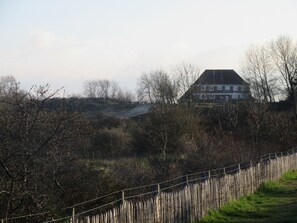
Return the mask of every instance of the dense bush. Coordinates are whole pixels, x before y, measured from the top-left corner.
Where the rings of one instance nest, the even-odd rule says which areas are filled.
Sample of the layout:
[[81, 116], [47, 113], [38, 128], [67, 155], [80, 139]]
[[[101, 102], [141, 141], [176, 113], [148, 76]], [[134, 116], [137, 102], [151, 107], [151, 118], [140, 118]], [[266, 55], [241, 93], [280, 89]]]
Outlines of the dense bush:
[[125, 156], [127, 154], [131, 154], [129, 153], [130, 147], [131, 137], [129, 133], [125, 131], [121, 128], [112, 128], [110, 129], [105, 128], [97, 130], [93, 137], [93, 143], [96, 149], [97, 157], [104, 158], [117, 158], [121, 156]]

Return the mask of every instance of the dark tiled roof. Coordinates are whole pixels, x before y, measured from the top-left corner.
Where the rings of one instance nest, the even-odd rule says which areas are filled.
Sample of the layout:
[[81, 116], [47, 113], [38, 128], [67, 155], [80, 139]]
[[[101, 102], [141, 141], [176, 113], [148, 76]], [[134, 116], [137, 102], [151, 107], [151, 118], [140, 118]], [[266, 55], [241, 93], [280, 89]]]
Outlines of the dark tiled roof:
[[233, 70], [205, 70], [201, 75], [196, 81], [195, 84], [243, 84], [241, 85], [248, 84]]

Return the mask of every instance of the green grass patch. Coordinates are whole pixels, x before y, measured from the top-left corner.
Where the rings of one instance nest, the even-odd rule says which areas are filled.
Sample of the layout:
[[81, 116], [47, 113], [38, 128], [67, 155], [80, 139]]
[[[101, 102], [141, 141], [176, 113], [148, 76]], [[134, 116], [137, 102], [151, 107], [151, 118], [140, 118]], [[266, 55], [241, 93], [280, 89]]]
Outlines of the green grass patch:
[[284, 223], [297, 222], [297, 171], [290, 171], [282, 176], [280, 180], [273, 182], [269, 182], [262, 184], [254, 194], [232, 201], [218, 210], [211, 210], [207, 216], [199, 222], [207, 223], [212, 222], [216, 223], [231, 222], [253, 223], [264, 222], [282, 222]]

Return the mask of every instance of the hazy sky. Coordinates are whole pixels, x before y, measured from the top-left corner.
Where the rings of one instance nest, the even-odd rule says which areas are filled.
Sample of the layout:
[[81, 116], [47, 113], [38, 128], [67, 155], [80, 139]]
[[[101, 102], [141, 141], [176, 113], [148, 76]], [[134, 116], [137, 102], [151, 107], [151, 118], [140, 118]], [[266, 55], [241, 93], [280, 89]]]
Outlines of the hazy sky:
[[21, 83], [24, 88], [28, 88], [34, 84], [43, 84], [50, 83], [53, 88], [65, 87], [68, 94], [82, 92], [82, 83], [87, 80], [98, 79], [112, 79], [118, 81], [122, 87], [133, 90], [135, 89], [137, 79], [142, 73], [158, 68], [168, 69], [182, 62], [189, 62], [198, 66], [203, 70], [209, 68], [230, 68], [240, 72], [240, 67], [245, 51], [250, 44], [260, 43], [274, 39], [281, 35], [288, 35], [296, 39], [297, 35], [297, 0], [104, 0], [0, 0], [0, 75], [14, 75]]

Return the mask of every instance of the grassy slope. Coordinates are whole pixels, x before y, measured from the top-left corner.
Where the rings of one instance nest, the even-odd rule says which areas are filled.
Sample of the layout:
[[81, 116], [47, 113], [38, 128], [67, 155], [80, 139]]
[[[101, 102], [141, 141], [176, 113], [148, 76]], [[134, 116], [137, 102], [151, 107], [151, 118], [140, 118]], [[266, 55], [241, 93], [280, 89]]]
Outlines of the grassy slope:
[[242, 223], [275, 222], [297, 222], [297, 171], [293, 171], [286, 173], [278, 182], [269, 182], [262, 185], [257, 191], [257, 192], [249, 196], [233, 201], [216, 211], [211, 211], [201, 222], [205, 223], [208, 222], [238, 222]]

